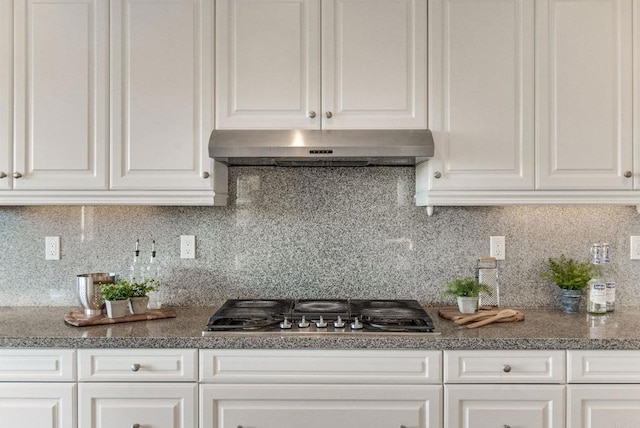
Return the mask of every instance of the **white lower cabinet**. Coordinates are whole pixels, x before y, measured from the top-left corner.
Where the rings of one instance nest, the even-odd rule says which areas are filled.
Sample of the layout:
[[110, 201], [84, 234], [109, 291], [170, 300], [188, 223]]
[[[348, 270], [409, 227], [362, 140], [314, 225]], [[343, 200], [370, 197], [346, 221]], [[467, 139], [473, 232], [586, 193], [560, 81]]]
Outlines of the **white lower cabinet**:
[[70, 428], [77, 428], [76, 417], [75, 350], [61, 349], [1, 349], [0, 354], [0, 426], [5, 427]]
[[625, 427], [640, 427], [640, 351], [568, 351], [568, 375], [567, 400], [568, 410], [567, 414], [568, 428]]
[[197, 426], [197, 349], [82, 349], [78, 351], [78, 414], [79, 428], [118, 428], [122, 427], [151, 428], [191, 428]]
[[195, 383], [156, 383], [152, 384], [132, 383], [81, 383], [78, 387], [79, 426], [90, 428], [117, 428], [128, 427], [145, 428], [149, 427], [158, 428], [191, 428], [197, 426], [197, 387]]
[[556, 428], [565, 427], [565, 351], [444, 351], [444, 420], [446, 428], [487, 428], [491, 427], [516, 428]]
[[422, 428], [442, 426], [441, 355], [440, 351], [413, 351], [327, 350], [323, 351], [277, 350], [202, 350], [200, 358], [200, 412], [201, 428], [292, 428], [302, 426], [313, 428], [347, 426], [355, 428]]

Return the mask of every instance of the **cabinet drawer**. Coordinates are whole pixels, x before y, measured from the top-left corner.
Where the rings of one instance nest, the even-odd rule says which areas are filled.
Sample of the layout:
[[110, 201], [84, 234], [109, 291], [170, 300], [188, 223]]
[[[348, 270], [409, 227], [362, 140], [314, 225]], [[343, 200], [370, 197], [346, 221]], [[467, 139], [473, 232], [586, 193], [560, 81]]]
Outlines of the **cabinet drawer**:
[[444, 378], [445, 383], [564, 383], [565, 375], [565, 360], [564, 351], [445, 351], [444, 356], [445, 361]]
[[197, 349], [88, 349], [78, 351], [78, 381], [102, 382], [121, 381], [160, 381], [164, 382], [171, 381], [197, 381]]
[[628, 350], [621, 350], [619, 351], [568, 351], [567, 361], [568, 369], [568, 383], [640, 383], [640, 351]]
[[111, 427], [126, 428], [134, 427], [145, 428], [190, 428], [198, 426], [197, 417], [197, 385], [193, 383], [156, 383], [152, 385], [139, 383], [83, 383], [78, 386], [78, 427], [107, 428]]
[[367, 383], [428, 384], [441, 382], [441, 351], [388, 350], [360, 350], [356, 351], [340, 350], [201, 350], [200, 367], [200, 378], [201, 382], [224, 383], [350, 383], [362, 384]]
[[75, 381], [76, 377], [76, 351], [68, 349], [0, 349], [0, 381], [17, 381], [62, 382]]
[[445, 427], [450, 428], [510, 427], [527, 428], [563, 428], [565, 424], [565, 385], [446, 385], [444, 396]]

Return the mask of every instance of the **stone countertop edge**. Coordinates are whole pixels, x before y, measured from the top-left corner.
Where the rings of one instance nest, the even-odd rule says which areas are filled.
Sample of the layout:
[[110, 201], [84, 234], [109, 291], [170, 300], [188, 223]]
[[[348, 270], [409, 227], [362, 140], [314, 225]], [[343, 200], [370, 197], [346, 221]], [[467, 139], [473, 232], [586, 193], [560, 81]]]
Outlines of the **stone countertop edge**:
[[0, 307], [0, 348], [188, 348], [211, 349], [415, 349], [438, 350], [561, 350], [572, 349], [595, 350], [640, 350], [640, 310], [636, 308], [621, 308], [607, 315], [565, 314], [555, 308], [519, 308], [525, 315], [525, 321], [489, 325], [475, 329], [461, 327], [438, 316], [438, 308], [426, 308], [441, 335], [311, 335], [307, 336], [227, 334], [213, 337], [202, 337], [201, 333], [208, 319], [215, 311], [217, 307], [175, 307], [178, 316], [174, 318], [86, 327], [74, 327], [64, 323], [64, 314], [79, 308], [69, 307]]

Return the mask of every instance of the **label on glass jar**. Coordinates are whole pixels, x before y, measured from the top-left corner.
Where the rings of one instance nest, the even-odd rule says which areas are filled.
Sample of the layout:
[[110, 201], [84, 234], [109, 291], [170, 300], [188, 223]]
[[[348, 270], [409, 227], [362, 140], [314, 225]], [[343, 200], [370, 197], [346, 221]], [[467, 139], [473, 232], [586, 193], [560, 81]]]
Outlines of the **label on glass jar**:
[[589, 295], [589, 300], [595, 304], [606, 304], [607, 301], [606, 284], [602, 283], [596, 283], [591, 285], [591, 289]]
[[615, 301], [615, 297], [616, 289], [615, 291], [616, 286], [615, 282], [607, 282], [606, 285], [606, 299], [608, 303], [616, 302]]

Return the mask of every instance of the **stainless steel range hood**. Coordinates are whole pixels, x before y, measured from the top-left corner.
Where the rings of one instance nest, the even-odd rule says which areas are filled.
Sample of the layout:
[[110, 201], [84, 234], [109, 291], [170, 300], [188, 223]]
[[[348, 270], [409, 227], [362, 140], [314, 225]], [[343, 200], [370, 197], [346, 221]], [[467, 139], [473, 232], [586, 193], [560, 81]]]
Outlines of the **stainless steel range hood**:
[[209, 155], [214, 159], [227, 165], [248, 166], [404, 166], [417, 164], [432, 156], [434, 152], [434, 142], [430, 130], [217, 130], [212, 132], [209, 143]]

